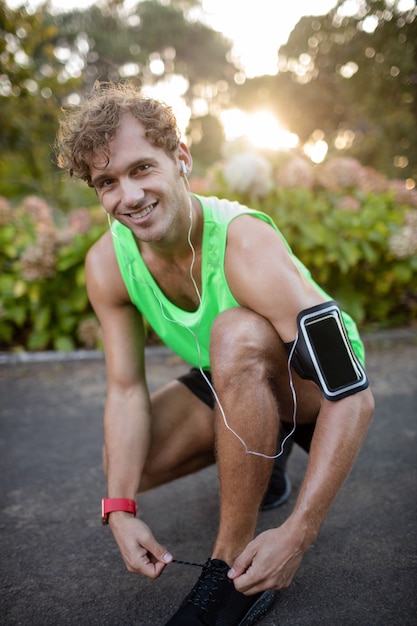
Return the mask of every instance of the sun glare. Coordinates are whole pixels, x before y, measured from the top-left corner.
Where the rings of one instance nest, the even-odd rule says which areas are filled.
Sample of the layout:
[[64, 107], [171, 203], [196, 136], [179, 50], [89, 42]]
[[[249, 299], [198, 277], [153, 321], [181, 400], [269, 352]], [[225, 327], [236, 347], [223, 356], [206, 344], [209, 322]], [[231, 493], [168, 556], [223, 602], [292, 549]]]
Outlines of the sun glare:
[[309, 157], [312, 162], [317, 164], [323, 162], [327, 154], [328, 150], [328, 144], [322, 138], [314, 142], [309, 142], [305, 145], [303, 149], [305, 154]]
[[247, 114], [238, 109], [230, 109], [222, 113], [221, 118], [224, 128], [227, 141], [231, 141], [241, 138], [245, 138], [247, 142], [256, 147], [273, 150], [280, 150], [291, 149], [297, 146], [299, 139], [296, 135], [283, 128], [273, 114], [268, 111], [259, 111], [249, 114]]

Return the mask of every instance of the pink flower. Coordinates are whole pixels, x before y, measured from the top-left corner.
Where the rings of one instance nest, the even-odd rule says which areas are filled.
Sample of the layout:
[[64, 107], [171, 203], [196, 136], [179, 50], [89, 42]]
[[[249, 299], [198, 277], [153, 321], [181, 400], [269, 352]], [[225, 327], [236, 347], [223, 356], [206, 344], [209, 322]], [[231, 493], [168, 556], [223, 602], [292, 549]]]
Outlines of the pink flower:
[[348, 212], [358, 212], [361, 206], [359, 201], [354, 196], [350, 195], [345, 195], [339, 200], [336, 205], [340, 210]]
[[362, 191], [366, 192], [377, 193], [384, 193], [388, 188], [388, 181], [385, 175], [381, 173], [370, 167], [363, 167], [360, 174], [359, 179], [359, 187]]
[[24, 199], [22, 206], [22, 210], [29, 215], [34, 219], [35, 223], [53, 223], [53, 216], [51, 207], [42, 199], [35, 196], [29, 196]]
[[391, 180], [388, 185], [388, 189], [394, 191], [395, 195], [395, 199], [397, 203], [409, 205], [413, 207], [417, 208], [417, 189], [407, 189], [406, 184], [404, 180]]
[[75, 234], [86, 234], [90, 230], [92, 225], [92, 221], [89, 210], [86, 208], [80, 208], [71, 211], [69, 215], [69, 227], [71, 231]]
[[21, 268], [21, 272], [24, 279], [31, 282], [45, 278], [51, 278], [55, 276], [56, 272], [56, 231], [44, 225], [40, 225], [35, 243], [27, 247], [22, 254], [20, 260]]
[[322, 165], [317, 167], [317, 176], [318, 180], [323, 187], [329, 191], [336, 192], [358, 187], [362, 177], [362, 166], [358, 160], [348, 157], [336, 157], [330, 159]]
[[289, 158], [283, 165], [278, 167], [276, 171], [276, 179], [278, 186], [286, 188], [300, 188], [313, 189], [315, 182], [315, 176], [314, 167], [311, 161], [296, 155], [295, 157]]

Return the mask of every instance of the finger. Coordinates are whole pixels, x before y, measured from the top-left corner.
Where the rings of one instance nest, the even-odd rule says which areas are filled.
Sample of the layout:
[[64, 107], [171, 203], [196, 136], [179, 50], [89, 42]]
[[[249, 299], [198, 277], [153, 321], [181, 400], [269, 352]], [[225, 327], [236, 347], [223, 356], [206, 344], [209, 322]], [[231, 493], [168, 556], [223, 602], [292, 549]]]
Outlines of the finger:
[[140, 572], [141, 573], [152, 579], [157, 579], [165, 568], [167, 564], [160, 561], [155, 562], [157, 563], [149, 562], [143, 565]]
[[173, 557], [166, 547], [160, 545], [156, 540], [152, 539], [144, 546], [148, 552], [153, 558], [154, 563], [159, 562], [165, 565], [173, 561]]
[[245, 573], [249, 568], [251, 566], [254, 555], [253, 551], [250, 548], [250, 543], [241, 554], [237, 557], [228, 573], [228, 577], [232, 580], [234, 580]]
[[162, 557], [160, 560], [145, 547], [141, 546], [139, 552], [136, 556], [135, 562], [131, 569], [131, 571], [145, 575], [151, 578], [156, 578], [161, 574], [163, 570], [172, 559], [172, 557], [165, 548], [162, 552]]
[[172, 556], [165, 546], [161, 545], [155, 538], [148, 526], [142, 522], [140, 528], [140, 532], [135, 536], [139, 547], [143, 549], [145, 554], [147, 555], [150, 561], [154, 562], [158, 561], [166, 564], [171, 562], [173, 558]]
[[240, 576], [236, 577], [233, 581], [236, 590], [247, 595], [251, 595], [257, 593], [266, 589], [267, 587], [258, 580], [254, 580], [253, 574], [246, 572]]

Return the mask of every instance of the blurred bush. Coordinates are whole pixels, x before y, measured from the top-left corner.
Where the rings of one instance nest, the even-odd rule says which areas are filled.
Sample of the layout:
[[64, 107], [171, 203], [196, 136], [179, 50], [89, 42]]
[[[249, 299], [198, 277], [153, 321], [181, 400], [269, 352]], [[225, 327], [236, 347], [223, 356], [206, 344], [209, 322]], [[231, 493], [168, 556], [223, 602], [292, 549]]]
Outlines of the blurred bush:
[[[231, 158], [224, 166], [212, 171], [210, 187], [216, 194], [232, 198], [268, 214], [272, 217], [295, 253], [311, 272], [315, 280], [353, 316], [361, 328], [383, 328], [411, 324], [417, 320], [417, 189], [407, 189], [407, 181], [390, 180], [373, 169], [363, 166], [354, 158], [334, 158], [319, 166], [300, 156], [289, 156], [271, 165], [271, 158], [261, 168], [258, 155], [247, 154]], [[253, 172], [257, 175], [256, 187], [248, 183]]]
[[107, 222], [102, 209], [88, 210], [83, 208], [71, 211], [65, 216], [54, 216], [52, 210], [44, 200], [32, 196], [27, 198], [16, 208], [12, 208], [8, 201], [0, 198], [0, 255], [2, 270], [0, 278], [0, 349], [23, 349], [32, 351], [50, 349], [68, 351], [78, 347], [95, 348], [100, 346], [100, 334], [98, 322], [89, 304], [85, 286], [84, 259], [89, 248], [107, 228]]
[[[298, 257], [310, 270], [313, 276], [356, 320], [361, 328], [384, 328], [415, 323], [417, 319], [417, 190], [407, 190], [405, 181], [391, 181], [353, 159], [334, 159], [321, 166], [293, 156], [275, 163], [270, 158], [262, 165], [258, 155], [240, 154], [238, 159], [231, 159], [222, 167], [216, 168], [208, 178], [191, 180], [194, 192], [228, 197], [268, 213], [275, 221]], [[0, 198], [0, 256], [2, 271], [0, 277], [0, 350], [72, 350], [76, 348], [101, 348], [99, 325], [88, 301], [85, 284], [84, 262], [87, 251], [108, 227], [102, 208], [77, 209], [58, 216], [42, 198], [30, 196], [15, 208], [5, 198]], [[252, 173], [256, 171], [256, 180], [250, 182]]]

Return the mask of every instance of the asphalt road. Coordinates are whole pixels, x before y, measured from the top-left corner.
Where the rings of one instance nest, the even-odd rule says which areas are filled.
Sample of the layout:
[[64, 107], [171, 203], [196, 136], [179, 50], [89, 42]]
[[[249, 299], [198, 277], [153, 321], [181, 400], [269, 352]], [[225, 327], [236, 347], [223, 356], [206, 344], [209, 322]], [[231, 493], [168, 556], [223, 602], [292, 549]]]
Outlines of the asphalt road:
[[[106, 384], [103, 358], [58, 358], [50, 361], [0, 359], [0, 625], [80, 626], [162, 626], [197, 579], [199, 569], [173, 563], [156, 582], [127, 573], [109, 529], [100, 525], [100, 500], [106, 490], [101, 468], [102, 420]], [[417, 626], [417, 331], [408, 331], [398, 336], [392, 333], [368, 338], [368, 369], [377, 403], [375, 418], [355, 466], [333, 506], [314, 545], [307, 554], [292, 586], [279, 594], [278, 602], [261, 624], [267, 626]], [[209, 555], [219, 516], [215, 467], [146, 494], [140, 500], [140, 511], [160, 541], [166, 544], [177, 559], [204, 562]], [[259, 531], [280, 524], [292, 510], [308, 457], [298, 448], [290, 457], [289, 469], [294, 489], [288, 503], [278, 510], [260, 514]], [[154, 388], [186, 370], [186, 365], [163, 349], [148, 352], [149, 384]]]

